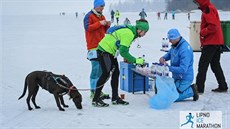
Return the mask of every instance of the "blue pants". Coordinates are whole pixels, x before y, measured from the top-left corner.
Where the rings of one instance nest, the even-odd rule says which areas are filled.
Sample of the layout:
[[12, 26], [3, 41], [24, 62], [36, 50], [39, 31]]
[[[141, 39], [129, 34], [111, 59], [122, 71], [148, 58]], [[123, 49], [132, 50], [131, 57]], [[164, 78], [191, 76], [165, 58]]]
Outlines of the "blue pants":
[[188, 98], [193, 97], [194, 93], [191, 86], [192, 82], [188, 81], [180, 80], [175, 80], [175, 84], [177, 89], [179, 93], [179, 98], [175, 101], [180, 101], [185, 99]]
[[90, 85], [91, 91], [95, 91], [96, 89], [96, 85], [99, 78], [102, 72], [98, 61], [92, 60], [91, 63], [92, 68], [90, 76]]

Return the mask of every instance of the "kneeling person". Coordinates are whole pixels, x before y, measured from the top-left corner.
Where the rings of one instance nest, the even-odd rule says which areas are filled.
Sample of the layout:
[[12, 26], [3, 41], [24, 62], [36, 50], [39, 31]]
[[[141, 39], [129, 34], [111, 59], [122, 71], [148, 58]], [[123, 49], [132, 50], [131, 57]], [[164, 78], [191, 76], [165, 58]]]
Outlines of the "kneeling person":
[[166, 61], [170, 60], [171, 67], [170, 65], [169, 68], [170, 72], [172, 72], [172, 76], [174, 79], [175, 84], [179, 93], [179, 98], [175, 101], [180, 101], [190, 97], [194, 97], [193, 98], [194, 101], [198, 100], [199, 97], [196, 86], [194, 83], [192, 86], [192, 83], [194, 78], [193, 61], [194, 63], [193, 56], [193, 50], [192, 48], [184, 38], [182, 37], [177, 29], [170, 29], [168, 32], [168, 37], [169, 41], [172, 45], [171, 44], [171, 49], [162, 57], [159, 59], [160, 63], [164, 64], [167, 62]]

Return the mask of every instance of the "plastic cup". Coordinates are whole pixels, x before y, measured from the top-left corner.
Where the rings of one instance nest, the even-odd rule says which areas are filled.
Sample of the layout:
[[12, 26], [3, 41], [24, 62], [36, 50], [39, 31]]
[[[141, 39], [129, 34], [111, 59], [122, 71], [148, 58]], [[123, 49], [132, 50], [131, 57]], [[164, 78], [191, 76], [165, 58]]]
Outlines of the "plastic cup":
[[125, 99], [125, 94], [120, 94], [120, 98], [123, 99]]

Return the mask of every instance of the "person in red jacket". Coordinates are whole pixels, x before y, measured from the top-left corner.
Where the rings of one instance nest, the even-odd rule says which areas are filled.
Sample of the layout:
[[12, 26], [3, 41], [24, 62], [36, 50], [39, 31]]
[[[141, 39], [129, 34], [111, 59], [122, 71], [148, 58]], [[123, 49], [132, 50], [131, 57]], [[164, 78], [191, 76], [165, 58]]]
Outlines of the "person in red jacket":
[[227, 92], [228, 88], [222, 68], [221, 69], [220, 59], [222, 51], [222, 46], [224, 45], [224, 41], [221, 27], [220, 20], [217, 10], [214, 6], [210, 1], [211, 0], [193, 0], [194, 3], [198, 5], [198, 7], [202, 12], [201, 20], [200, 33], [201, 50], [201, 54], [198, 67], [198, 73], [196, 79], [196, 83], [198, 88], [198, 92], [200, 93], [204, 93], [204, 89], [205, 85], [206, 75], [209, 64], [210, 64], [212, 70], [215, 75], [216, 78], [218, 83], [218, 88], [214, 89], [211, 90], [214, 92]]
[[[101, 69], [98, 61], [97, 60], [97, 55], [96, 51], [98, 44], [104, 36], [108, 28], [110, 27], [111, 23], [110, 21], [106, 21], [106, 20], [103, 14], [102, 15], [105, 4], [104, 0], [94, 0], [94, 8], [85, 15], [84, 20], [85, 37], [86, 39], [88, 53], [87, 54], [87, 60], [88, 58], [91, 62], [92, 70], [91, 69], [90, 80], [90, 85], [91, 93], [90, 98], [92, 98], [94, 97], [94, 93], [96, 89], [96, 85], [97, 81], [101, 74]], [[102, 92], [101, 97], [106, 99], [110, 99], [109, 95]]]

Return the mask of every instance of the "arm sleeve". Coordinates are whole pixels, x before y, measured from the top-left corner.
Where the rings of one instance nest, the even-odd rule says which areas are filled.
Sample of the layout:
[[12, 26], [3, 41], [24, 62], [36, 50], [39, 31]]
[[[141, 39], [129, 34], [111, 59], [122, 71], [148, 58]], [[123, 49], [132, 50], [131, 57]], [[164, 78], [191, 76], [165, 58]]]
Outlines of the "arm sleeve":
[[132, 56], [129, 52], [129, 48], [125, 46], [121, 45], [120, 45], [119, 49], [120, 55], [124, 58], [129, 62], [131, 63], [135, 63], [136, 59], [136, 58]]
[[181, 55], [180, 60], [179, 66], [169, 66], [169, 69], [172, 73], [183, 74], [188, 70], [191, 58], [190, 54], [188, 50], [186, 50], [181, 53], [179, 54]]
[[102, 26], [99, 21], [94, 23], [91, 23], [91, 17], [92, 16], [88, 15], [84, 18], [84, 26], [85, 30], [91, 32], [89, 31], [94, 31], [101, 27]]
[[171, 51], [171, 48], [163, 57], [165, 60], [166, 61], [170, 60], [171, 58], [171, 53], [170, 55]]
[[203, 36], [205, 36], [209, 34], [213, 33], [217, 31], [217, 26], [218, 20], [216, 16], [217, 15], [215, 11], [211, 8], [207, 8], [209, 9], [209, 13], [203, 13], [204, 20], [206, 21], [208, 26], [204, 28], [200, 31], [200, 35]]

